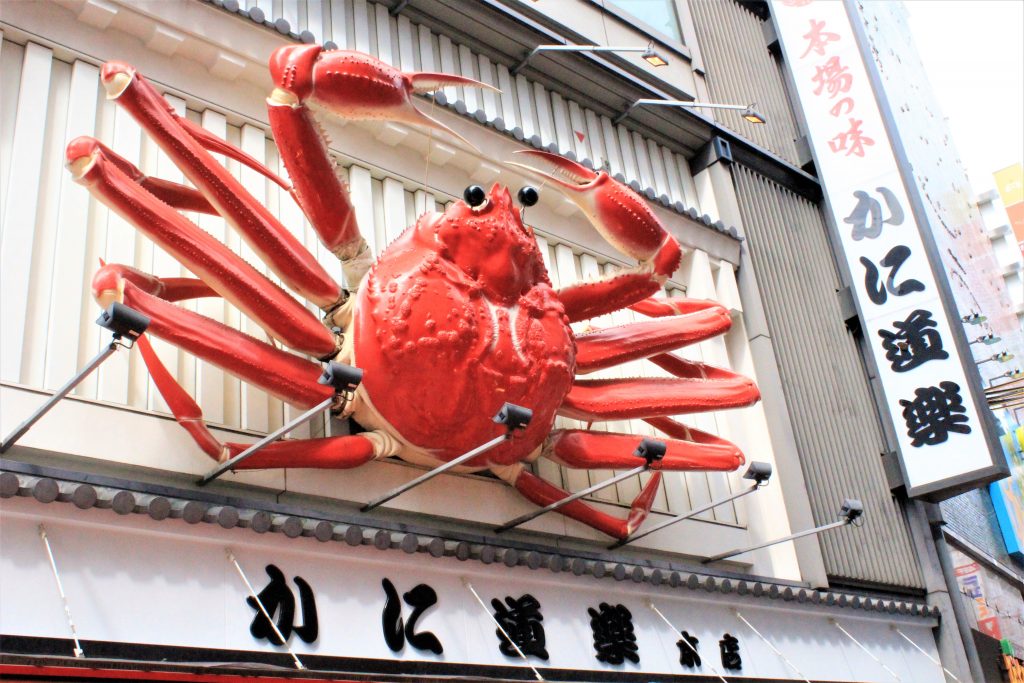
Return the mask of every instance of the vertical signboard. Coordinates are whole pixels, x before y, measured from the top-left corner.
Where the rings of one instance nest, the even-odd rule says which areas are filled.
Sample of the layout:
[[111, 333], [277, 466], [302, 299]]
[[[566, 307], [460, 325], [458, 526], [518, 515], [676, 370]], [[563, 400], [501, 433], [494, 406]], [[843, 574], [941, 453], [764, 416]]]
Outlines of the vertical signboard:
[[981, 484], [1006, 473], [989, 443], [985, 425], [963, 363], [973, 363], [972, 357], [961, 358], [951, 326], [961, 324], [947, 315], [936, 274], [907, 192], [844, 3], [819, 0], [772, 0], [772, 11], [780, 40], [806, 120], [809, 139], [849, 273], [867, 341], [875, 361], [892, 425], [897, 436], [907, 494], [939, 499], [973, 484]]
[[1014, 235], [1023, 258], [1024, 256], [1024, 167], [1018, 163], [993, 173], [999, 195], [1004, 206]]

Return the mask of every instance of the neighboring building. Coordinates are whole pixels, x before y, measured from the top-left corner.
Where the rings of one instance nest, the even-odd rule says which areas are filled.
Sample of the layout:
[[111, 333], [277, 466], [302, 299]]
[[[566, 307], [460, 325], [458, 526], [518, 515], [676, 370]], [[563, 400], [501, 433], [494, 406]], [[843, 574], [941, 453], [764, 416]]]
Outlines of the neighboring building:
[[[736, 442], [748, 458], [774, 467], [769, 485], [621, 548], [591, 528], [552, 513], [500, 536], [493, 527], [536, 509], [497, 477], [446, 474], [370, 513], [359, 510], [370, 499], [419, 476], [424, 470], [389, 458], [348, 470], [275, 469], [232, 473], [203, 488], [194, 481], [215, 465], [175, 423], [136, 351], [117, 353], [19, 441], [2, 462], [3, 547], [0, 551], [0, 672], [25, 678], [72, 677], [83, 662], [110, 680], [155, 670], [172, 675], [296, 677], [298, 660], [317, 677], [524, 679], [536, 670], [549, 680], [720, 680], [719, 674], [772, 680], [941, 682], [945, 676], [935, 660], [968, 681], [964, 643], [938, 562], [949, 559], [933, 541], [924, 509], [890, 484], [898, 469], [888, 413], [880, 413], [846, 272], [833, 252], [834, 226], [809, 160], [804, 116], [791, 105], [792, 89], [765, 4], [743, 0], [537, 0], [334, 0], [133, 2], [109, 0], [3, 3], [0, 120], [0, 271], [5, 323], [0, 334], [0, 422], [4, 436], [107, 343], [88, 284], [100, 258], [166, 276], [188, 275], [177, 262], [73, 183], [63, 165], [65, 144], [77, 135], [94, 135], [152, 176], [181, 182], [180, 172], [99, 85], [99, 66], [109, 58], [131, 63], [165, 95], [176, 112], [283, 173], [263, 102], [273, 87], [265, 63], [275, 47], [301, 41], [369, 52], [405, 70], [461, 74], [495, 84], [501, 93], [454, 86], [417, 104], [472, 143], [479, 152], [440, 133], [384, 122], [324, 123], [365, 237], [377, 254], [424, 211], [445, 209], [471, 184], [524, 186], [527, 176], [504, 164], [517, 151], [539, 147], [608, 171], [640, 192], [686, 253], [661, 294], [722, 301], [733, 317], [730, 332], [688, 347], [680, 354], [755, 378], [764, 400], [747, 408], [683, 416], [687, 425]], [[201, 407], [218, 440], [256, 441], [300, 412], [168, 344], [153, 341], [161, 361]], [[527, 215], [556, 287], [630, 264], [598, 236], [581, 212], [548, 185]], [[646, 528], [744, 491], [740, 472], [667, 474]], [[231, 160], [227, 166], [340, 280], [342, 273], [286, 192]], [[861, 499], [866, 514], [851, 526], [711, 562], [715, 556], [835, 522], [845, 498]], [[635, 106], [645, 98], [758, 105], [769, 125], [753, 127], [734, 111]], [[549, 483], [575, 492], [613, 476], [611, 471], [569, 470], [539, 459], [534, 471]], [[645, 473], [588, 497], [586, 503], [621, 518], [650, 475]], [[532, 52], [539, 44], [654, 46], [669, 64], [656, 69], [634, 53]], [[261, 329], [218, 299], [182, 305], [260, 338]], [[196, 222], [258, 267], [265, 267], [222, 220], [203, 215]], [[269, 607], [290, 651], [257, 613], [240, 572]], [[640, 437], [658, 435], [645, 422], [620, 420], [594, 426]], [[352, 425], [333, 419], [297, 429], [293, 436], [345, 433]], [[665, 376], [654, 364], [635, 360], [618, 375]], [[502, 643], [492, 617], [513, 631], [525, 657]], [[445, 386], [422, 386], [423, 405], [445, 401]], [[593, 322], [597, 327], [640, 320], [624, 310]], [[58, 573], [76, 630], [70, 629], [52, 575]], [[588, 427], [560, 417], [558, 427]]]
[[[991, 243], [998, 267], [1002, 274], [1005, 289], [1010, 299], [1011, 309], [1016, 314], [1017, 330], [1024, 329], [1024, 256], [1019, 245], [1020, 240], [1015, 233], [1015, 226], [1011, 220], [1003, 198], [998, 190], [990, 190], [980, 194], [976, 202], [987, 235]], [[1018, 185], [1023, 174], [1020, 163], [1000, 171], [995, 175], [1007, 174], [1007, 184], [1013, 184], [1015, 175]], [[1024, 201], [1017, 198], [1011, 189], [1005, 193], [1012, 206], [1019, 205]], [[1024, 365], [1024, 358], [1009, 365], [1020, 366]]]

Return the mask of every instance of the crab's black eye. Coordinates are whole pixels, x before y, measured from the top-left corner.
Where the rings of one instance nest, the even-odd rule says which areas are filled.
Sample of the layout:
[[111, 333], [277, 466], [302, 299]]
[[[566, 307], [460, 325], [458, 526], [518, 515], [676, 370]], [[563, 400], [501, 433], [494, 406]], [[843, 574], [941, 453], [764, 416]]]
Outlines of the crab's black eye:
[[539, 200], [539, 193], [537, 189], [531, 186], [523, 186], [518, 192], [518, 201], [525, 207], [533, 207]]
[[486, 194], [484, 189], [478, 185], [473, 185], [467, 187], [464, 191], [463, 197], [467, 205], [471, 207], [476, 207], [482, 205], [486, 200]]

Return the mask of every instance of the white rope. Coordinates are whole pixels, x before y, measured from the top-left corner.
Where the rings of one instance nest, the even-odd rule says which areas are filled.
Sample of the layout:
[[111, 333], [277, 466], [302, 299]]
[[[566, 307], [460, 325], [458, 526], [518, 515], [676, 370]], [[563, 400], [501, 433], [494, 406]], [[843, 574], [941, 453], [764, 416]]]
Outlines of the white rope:
[[905, 640], [909, 643], [937, 666], [941, 668], [943, 672], [953, 680], [959, 683], [959, 679], [954, 674], [941, 664], [941, 662], [933, 657], [902, 632], [897, 626], [893, 625], [892, 628], [896, 632]]
[[251, 596], [277, 636], [282, 643], [293, 660], [296, 668], [300, 670], [305, 670], [306, 668], [301, 662], [288, 645], [286, 640], [281, 633], [252, 586], [238, 562], [230, 549], [225, 549], [227, 559], [233, 564], [242, 580], [246, 586]]
[[68, 600], [64, 591], [51, 547], [44, 525], [40, 524], [38, 528], [39, 534], [47, 553], [52, 571], [63, 605], [74, 643], [74, 656], [77, 658], [84, 658], [84, 652], [78, 639], [76, 627], [73, 620]]
[[481, 606], [508, 642], [515, 650], [533, 672], [538, 681], [544, 682], [545, 680], [533, 665], [515, 642], [509, 635], [493, 615], [490, 610], [480, 597], [468, 579], [462, 578], [463, 583]]
[[[681, 633], [651, 601], [647, 601], [647, 606], [659, 616], [672, 631], [674, 635], [678, 637]], [[711, 664], [706, 664], [713, 674], [724, 683], [728, 683], [727, 679], [716, 669]], [[699, 656], [699, 654], [694, 646], [685, 638], [681, 638], [681, 642], [684, 642], [695, 654]]]
[[852, 635], [847, 631], [834, 619], [830, 619], [831, 623], [847, 636], [850, 640], [866, 653], [869, 657], [882, 667], [886, 672], [890, 674], [897, 683], [901, 682], [899, 676], [880, 660]]
[[744, 617], [738, 610], [734, 610], [735, 615], [751, 630], [778, 656], [806, 683], [811, 683], [807, 677], [779, 650]]

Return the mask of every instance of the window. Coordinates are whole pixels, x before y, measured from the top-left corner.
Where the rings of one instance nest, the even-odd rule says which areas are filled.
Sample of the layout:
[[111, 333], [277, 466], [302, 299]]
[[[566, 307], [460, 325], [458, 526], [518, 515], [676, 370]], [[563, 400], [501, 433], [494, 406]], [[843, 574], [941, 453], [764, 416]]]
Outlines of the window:
[[682, 41], [678, 18], [675, 9], [675, 0], [608, 0], [609, 4], [616, 6], [651, 27], [680, 42]]

